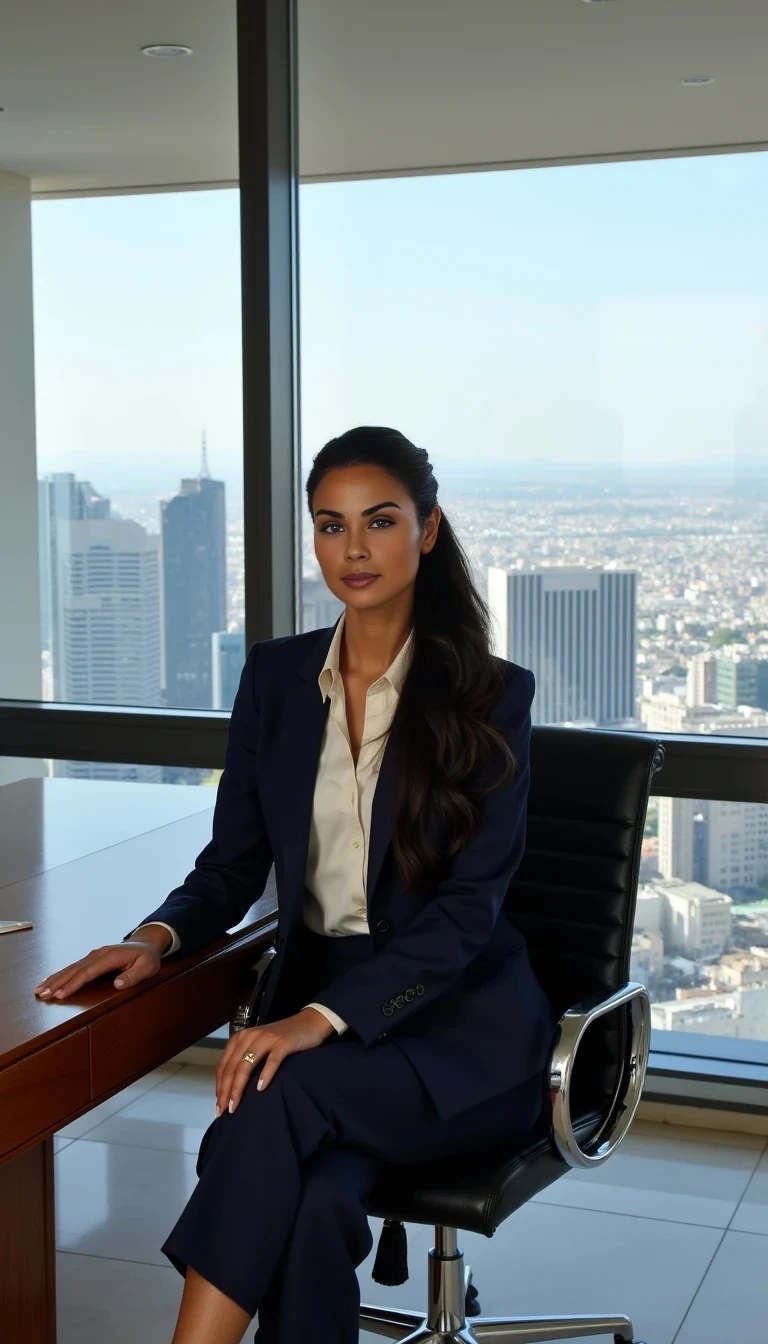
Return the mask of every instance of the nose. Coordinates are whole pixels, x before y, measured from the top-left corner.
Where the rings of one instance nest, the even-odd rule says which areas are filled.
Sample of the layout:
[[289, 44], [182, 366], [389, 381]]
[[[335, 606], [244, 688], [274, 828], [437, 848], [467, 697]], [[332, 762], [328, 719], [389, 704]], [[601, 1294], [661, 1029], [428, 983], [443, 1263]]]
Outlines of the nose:
[[350, 537], [346, 552], [347, 560], [351, 562], [355, 562], [366, 556], [370, 553], [367, 547], [360, 541]]

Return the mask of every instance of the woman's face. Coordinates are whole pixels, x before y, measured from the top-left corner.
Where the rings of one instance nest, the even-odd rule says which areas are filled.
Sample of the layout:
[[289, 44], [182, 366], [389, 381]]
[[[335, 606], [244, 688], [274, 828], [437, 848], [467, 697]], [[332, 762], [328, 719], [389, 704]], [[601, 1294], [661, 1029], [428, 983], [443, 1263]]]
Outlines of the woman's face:
[[[350, 608], [370, 609], [391, 601], [414, 585], [421, 555], [431, 550], [435, 542], [441, 511], [437, 505], [423, 526], [419, 521], [414, 503], [404, 486], [380, 467], [362, 465], [334, 469], [326, 473], [317, 487], [313, 500], [315, 552], [325, 581], [332, 593]], [[348, 583], [349, 576], [365, 574], [375, 576], [363, 586]]]

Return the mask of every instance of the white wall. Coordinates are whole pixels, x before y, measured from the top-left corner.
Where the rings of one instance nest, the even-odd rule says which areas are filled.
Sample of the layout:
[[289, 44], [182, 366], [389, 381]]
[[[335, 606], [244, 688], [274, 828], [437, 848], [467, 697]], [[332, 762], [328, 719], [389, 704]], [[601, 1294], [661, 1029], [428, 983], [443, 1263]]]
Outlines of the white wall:
[[[41, 668], [34, 383], [33, 310], [30, 196], [29, 179], [0, 171], [0, 698], [41, 698]], [[31, 760], [27, 762], [0, 758], [0, 785], [25, 775], [42, 774], [42, 762]]]

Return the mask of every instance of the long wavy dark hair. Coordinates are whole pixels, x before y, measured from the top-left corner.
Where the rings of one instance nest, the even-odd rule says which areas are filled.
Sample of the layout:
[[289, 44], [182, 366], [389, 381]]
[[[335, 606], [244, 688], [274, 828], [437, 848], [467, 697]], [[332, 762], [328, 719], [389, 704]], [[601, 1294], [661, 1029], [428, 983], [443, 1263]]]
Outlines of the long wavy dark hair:
[[[468, 558], [443, 512], [433, 548], [421, 557], [416, 579], [413, 610], [414, 644], [413, 655], [390, 728], [396, 751], [396, 799], [392, 841], [394, 857], [407, 889], [441, 880], [455, 855], [464, 848], [476, 830], [480, 815], [479, 800], [514, 774], [518, 764], [504, 737], [487, 719], [504, 686], [503, 664], [491, 651], [490, 612], [473, 581]], [[427, 454], [393, 428], [358, 427], [330, 441], [316, 455], [305, 486], [309, 510], [313, 517], [313, 500], [320, 481], [332, 469], [363, 465], [377, 466], [396, 478], [411, 496], [422, 526], [437, 503], [438, 484]], [[486, 768], [495, 759], [501, 758], [501, 770], [493, 777]], [[435, 832], [449, 837], [442, 845], [435, 844]]]

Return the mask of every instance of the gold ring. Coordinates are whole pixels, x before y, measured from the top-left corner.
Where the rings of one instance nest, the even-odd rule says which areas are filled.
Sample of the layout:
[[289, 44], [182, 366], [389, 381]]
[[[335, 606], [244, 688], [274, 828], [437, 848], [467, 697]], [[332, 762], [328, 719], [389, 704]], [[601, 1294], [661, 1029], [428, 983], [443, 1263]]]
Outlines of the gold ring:
[[255, 1055], [251, 1052], [247, 1052], [242, 1058], [243, 1060], [252, 1064], [256, 1063]]

